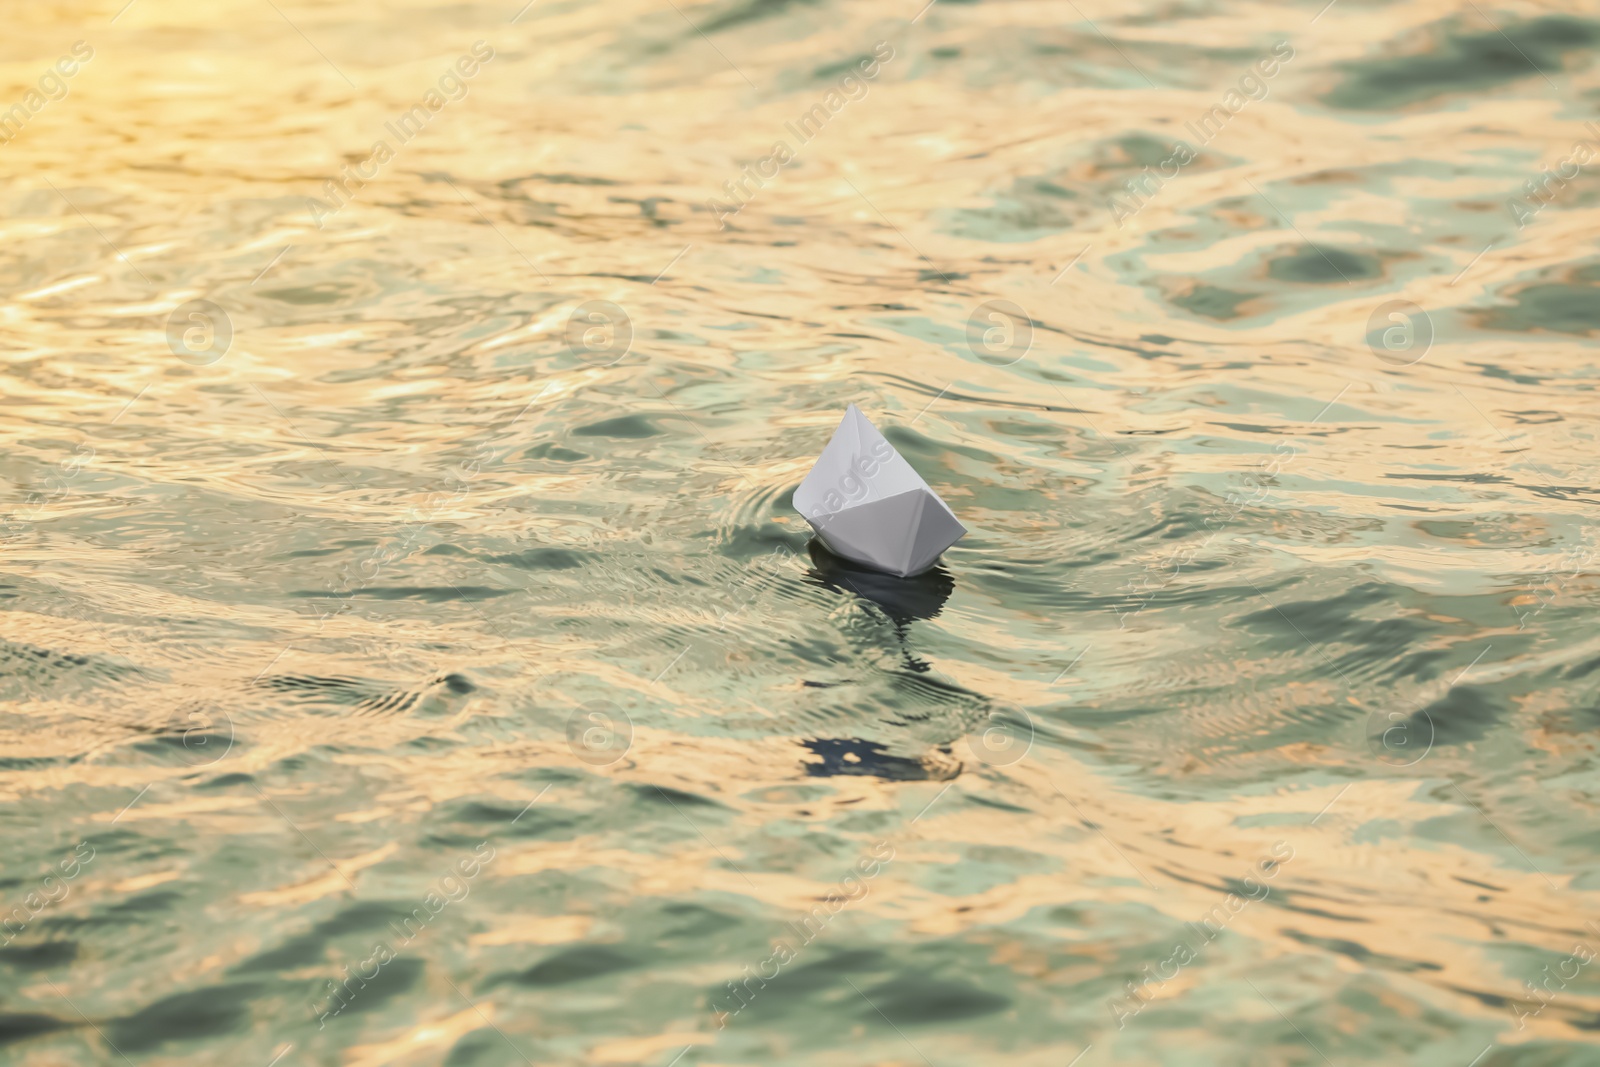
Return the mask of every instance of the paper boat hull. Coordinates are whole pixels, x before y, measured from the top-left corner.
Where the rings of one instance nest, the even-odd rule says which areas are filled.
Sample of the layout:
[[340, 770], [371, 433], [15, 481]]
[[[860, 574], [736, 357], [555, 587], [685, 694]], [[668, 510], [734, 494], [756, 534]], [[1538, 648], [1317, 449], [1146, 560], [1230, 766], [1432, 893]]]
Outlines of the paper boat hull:
[[831, 553], [855, 563], [902, 578], [924, 573], [937, 563], [942, 553], [968, 532], [951, 510], [855, 406], [851, 405], [818, 461], [794, 494], [794, 503]]

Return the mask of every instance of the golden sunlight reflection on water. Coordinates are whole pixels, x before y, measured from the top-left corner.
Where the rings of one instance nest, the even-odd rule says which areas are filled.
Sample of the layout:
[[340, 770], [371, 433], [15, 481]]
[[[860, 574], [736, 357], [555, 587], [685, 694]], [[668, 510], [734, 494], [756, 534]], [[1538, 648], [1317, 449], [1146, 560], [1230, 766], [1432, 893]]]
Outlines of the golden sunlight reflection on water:
[[[930, 1063], [1584, 1065], [1600, 1005], [1579, 947], [1595, 945], [1594, 814], [1593, 454], [1600, 186], [1575, 146], [1591, 143], [1599, 20], [1546, 5], [1060, 5], [1032, 3], [467, 4], [136, 0], [23, 7], [10, 16], [1, 101], [0, 334], [4, 355], [0, 795], [6, 802], [0, 1063]], [[789, 498], [848, 403], [859, 404], [972, 530], [923, 581], [880, 583], [816, 556]]]

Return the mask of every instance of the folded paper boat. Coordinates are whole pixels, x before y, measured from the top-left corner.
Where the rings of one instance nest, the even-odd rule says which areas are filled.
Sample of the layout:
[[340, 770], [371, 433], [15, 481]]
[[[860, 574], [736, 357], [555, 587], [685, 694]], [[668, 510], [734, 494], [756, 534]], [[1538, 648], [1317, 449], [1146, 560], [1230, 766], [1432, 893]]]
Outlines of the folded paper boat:
[[793, 494], [794, 505], [833, 554], [869, 568], [902, 577], [917, 575], [933, 567], [942, 553], [968, 532], [948, 507], [853, 403], [809, 474]]

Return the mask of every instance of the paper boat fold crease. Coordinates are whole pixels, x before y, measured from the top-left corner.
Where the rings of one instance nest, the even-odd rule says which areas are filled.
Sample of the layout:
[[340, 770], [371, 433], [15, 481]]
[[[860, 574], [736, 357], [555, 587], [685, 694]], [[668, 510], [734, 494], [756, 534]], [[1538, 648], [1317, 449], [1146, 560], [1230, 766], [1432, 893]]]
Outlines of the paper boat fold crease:
[[794, 505], [827, 548], [837, 556], [903, 578], [931, 569], [942, 553], [968, 532], [948, 507], [853, 403], [808, 475], [794, 493]]

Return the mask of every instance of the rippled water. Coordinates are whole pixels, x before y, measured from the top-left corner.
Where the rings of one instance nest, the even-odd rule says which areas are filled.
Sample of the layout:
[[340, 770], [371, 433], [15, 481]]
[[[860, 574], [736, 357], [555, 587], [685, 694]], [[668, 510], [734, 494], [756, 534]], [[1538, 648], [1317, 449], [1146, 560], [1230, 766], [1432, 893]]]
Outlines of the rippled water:
[[[1600, 17], [1546, 5], [952, 2], [485, 3], [117, 0], [18, 7], [6, 29], [2, 206], [3, 484], [0, 1061], [19, 1064], [1329, 1064], [1549, 1067], [1597, 1062], [1596, 730], [1595, 333], [1600, 330]], [[850, 402], [872, 417], [972, 530], [931, 576], [904, 582], [848, 573], [814, 550], [789, 497]]]

